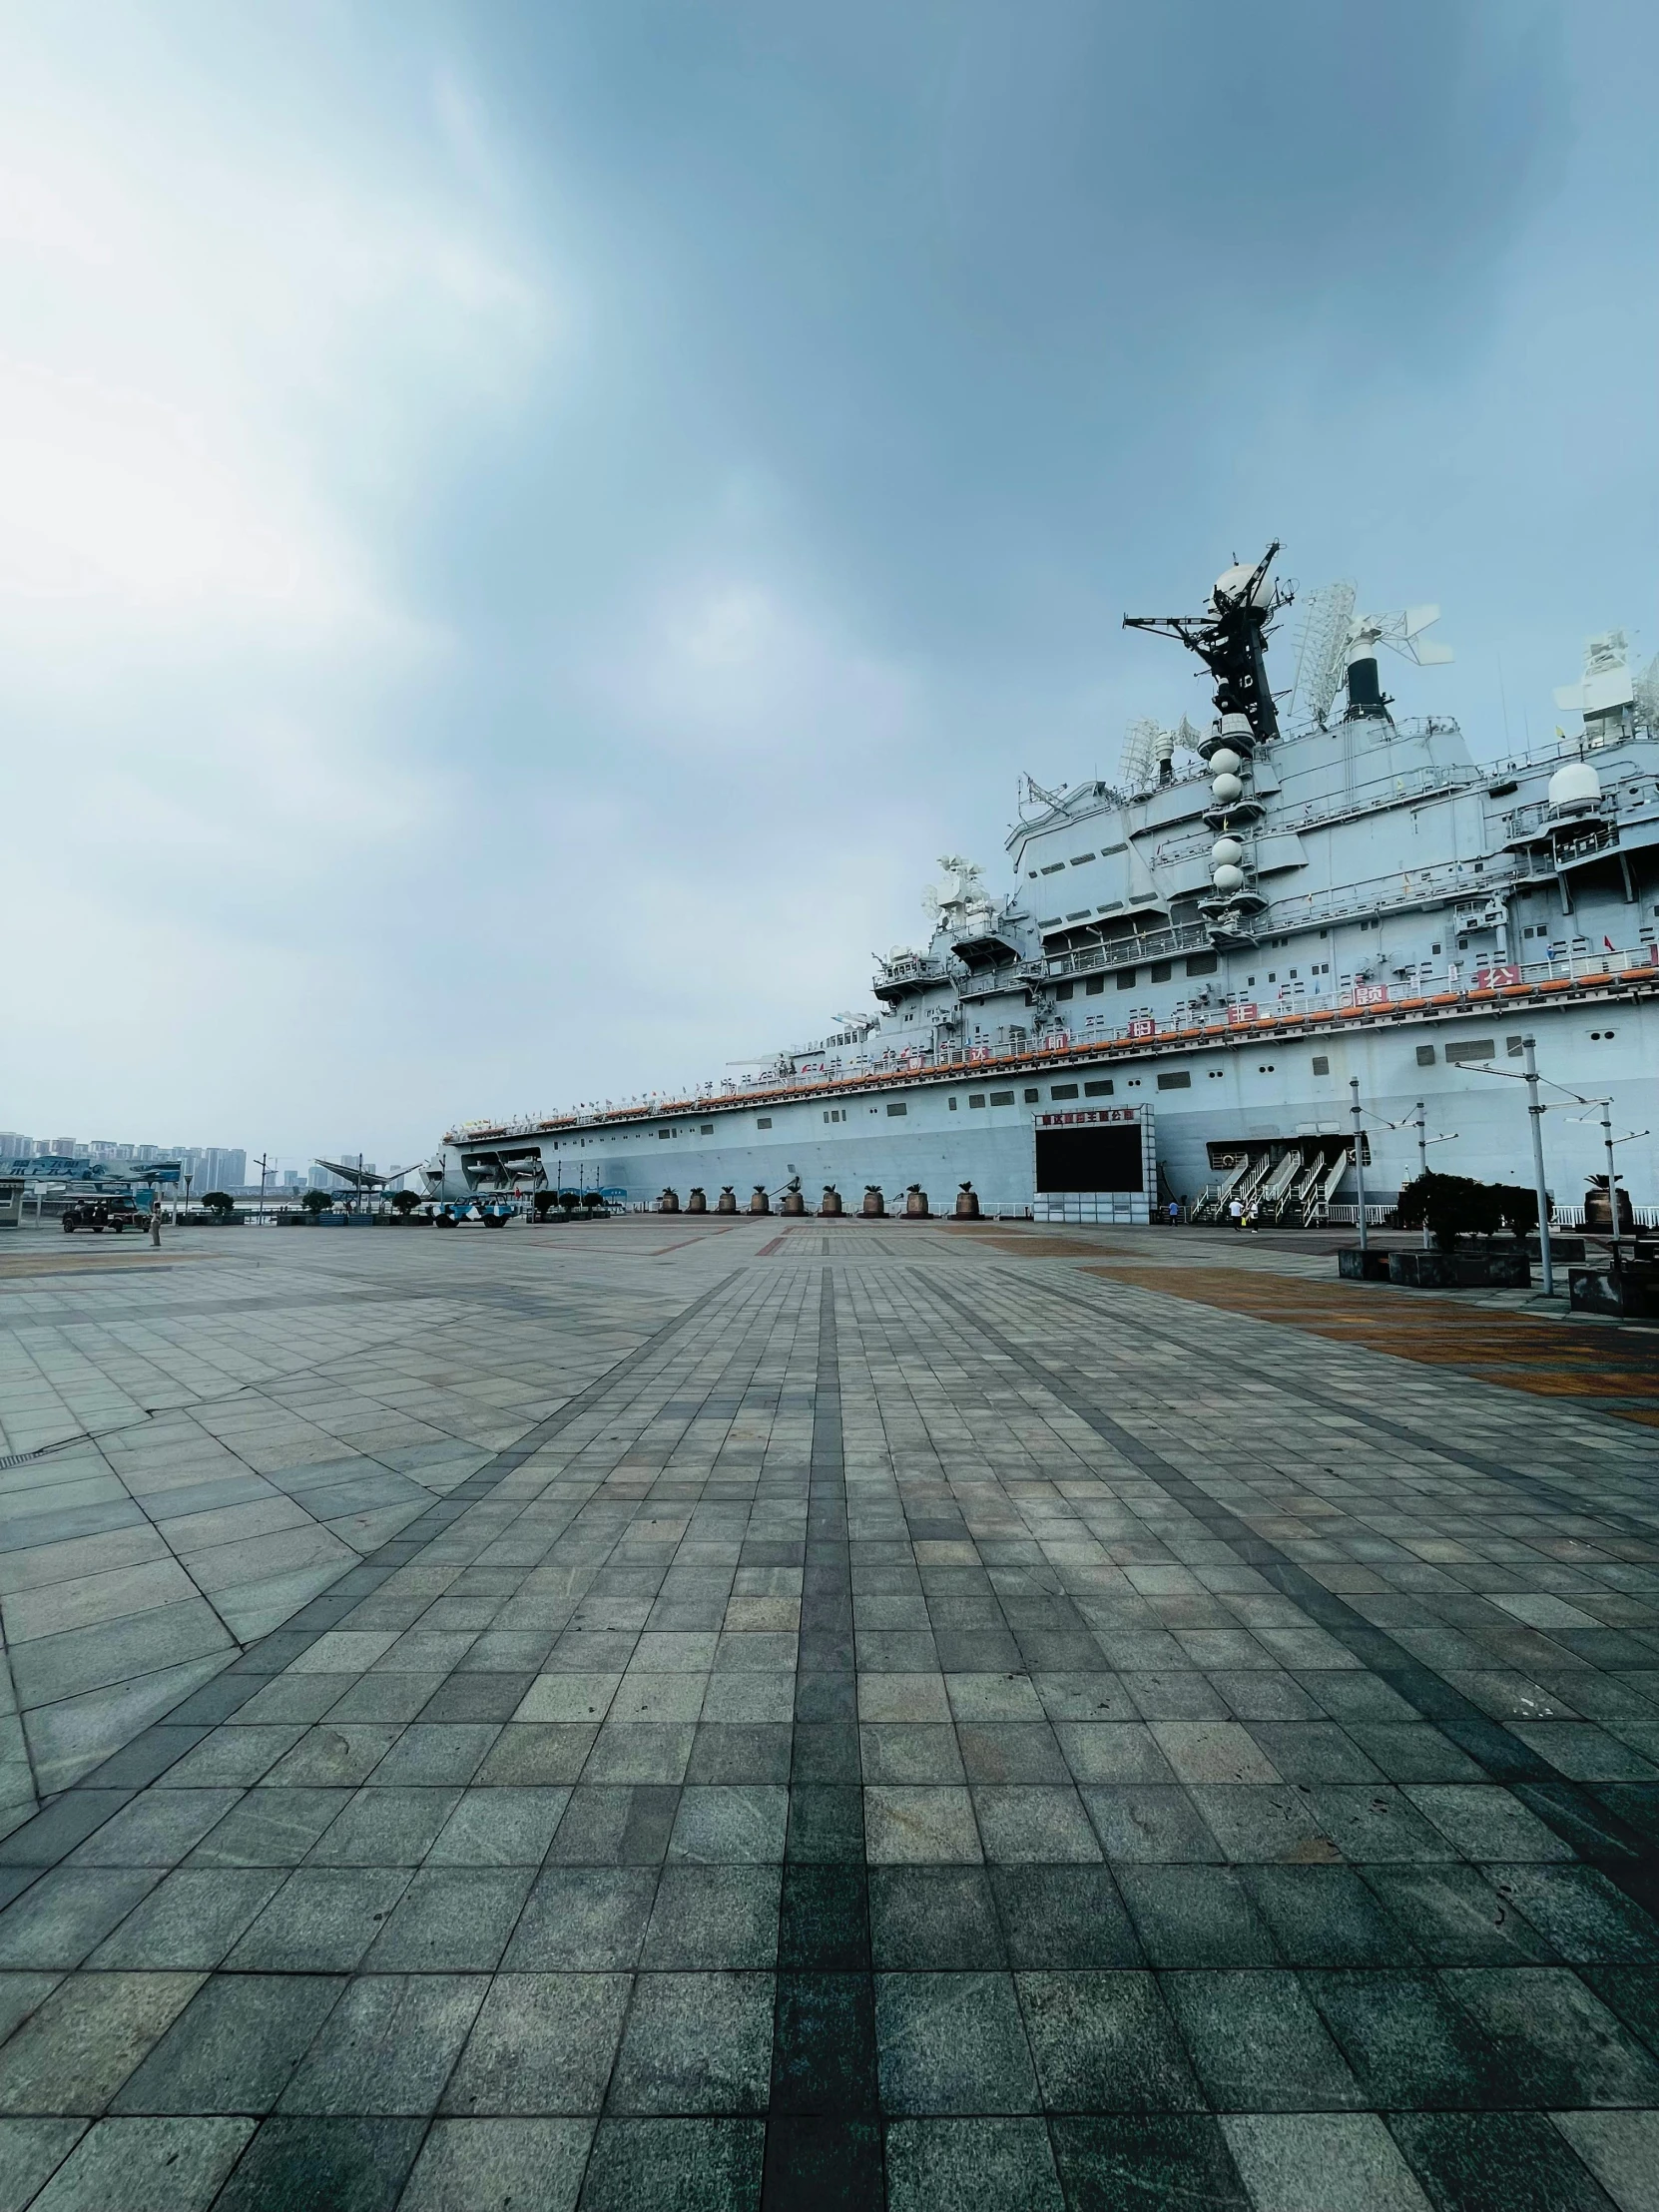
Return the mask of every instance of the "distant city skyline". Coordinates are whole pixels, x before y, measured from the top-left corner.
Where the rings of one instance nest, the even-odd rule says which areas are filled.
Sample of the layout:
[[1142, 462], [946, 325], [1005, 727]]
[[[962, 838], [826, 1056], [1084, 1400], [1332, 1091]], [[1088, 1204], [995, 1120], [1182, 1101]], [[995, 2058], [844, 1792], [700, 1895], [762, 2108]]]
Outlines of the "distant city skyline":
[[[109, 1139], [35, 1138], [21, 1132], [0, 1130], [0, 1160], [60, 1158], [106, 1162], [113, 1166], [143, 1165], [156, 1161], [178, 1161], [196, 1189], [222, 1188], [231, 1191], [258, 1187], [258, 1159], [251, 1184], [248, 1148], [152, 1144]], [[269, 1155], [268, 1188], [334, 1189], [338, 1181], [309, 1154], [279, 1159]], [[356, 1163], [360, 1147], [333, 1149], [327, 1156]], [[368, 1174], [378, 1172], [374, 1158], [363, 1156], [361, 1165]]]

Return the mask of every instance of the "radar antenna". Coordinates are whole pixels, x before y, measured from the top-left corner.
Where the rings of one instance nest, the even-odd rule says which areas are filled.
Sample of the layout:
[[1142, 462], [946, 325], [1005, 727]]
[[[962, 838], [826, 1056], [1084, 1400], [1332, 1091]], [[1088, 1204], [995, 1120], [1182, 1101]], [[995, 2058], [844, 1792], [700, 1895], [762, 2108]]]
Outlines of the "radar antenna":
[[1154, 782], [1160, 726], [1154, 718], [1140, 718], [1129, 726], [1120, 760], [1119, 775], [1122, 788], [1128, 792], [1138, 792]]
[[1634, 681], [1633, 698], [1637, 720], [1650, 730], [1659, 730], [1659, 654]]
[[1123, 618], [1124, 626], [1175, 638], [1203, 661], [1214, 681], [1214, 701], [1218, 715], [1244, 714], [1256, 743], [1266, 743], [1278, 736], [1278, 718], [1265, 667], [1266, 637], [1274, 615], [1293, 598], [1289, 589], [1270, 581], [1269, 572], [1281, 546], [1276, 539], [1254, 568], [1236, 563], [1216, 581], [1205, 612], [1197, 616]]
[[1288, 715], [1307, 714], [1322, 728], [1344, 680], [1349, 658], [1348, 646], [1358, 589], [1352, 580], [1340, 579], [1319, 586], [1305, 597], [1303, 617], [1297, 634], [1295, 675]]
[[1455, 657], [1451, 648], [1420, 635], [1440, 619], [1438, 604], [1423, 604], [1384, 614], [1368, 614], [1355, 617], [1349, 624], [1346, 643], [1348, 702], [1343, 719], [1386, 718], [1390, 702], [1381, 689], [1376, 652], [1382, 645], [1418, 666], [1448, 665]]

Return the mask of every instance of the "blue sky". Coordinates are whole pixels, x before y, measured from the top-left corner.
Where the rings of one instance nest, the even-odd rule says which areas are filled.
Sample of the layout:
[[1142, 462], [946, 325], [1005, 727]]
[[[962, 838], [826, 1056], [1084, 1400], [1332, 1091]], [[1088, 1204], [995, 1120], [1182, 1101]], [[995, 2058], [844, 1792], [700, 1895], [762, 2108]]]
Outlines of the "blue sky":
[[1281, 536], [1290, 577], [1355, 576], [1367, 606], [1439, 599], [1453, 667], [1398, 676], [1401, 704], [1455, 711], [1482, 752], [1546, 738], [1588, 632], [1618, 623], [1659, 652], [1655, 68], [1659, 18], [1639, 6], [1472, 0], [1390, 5], [843, 0], [605, 0], [605, 5], [0, 7], [0, 726], [8, 798], [0, 917], [11, 953], [1, 1122], [30, 1131], [420, 1157], [451, 1119], [668, 1087], [824, 1031], [833, 1012], [866, 1004], [871, 950], [914, 939], [937, 852], [975, 853], [997, 881], [1020, 770], [1051, 784], [1114, 769], [1129, 720], [1202, 707], [1181, 655], [1119, 629], [1121, 614], [1194, 605], [1222, 565]]

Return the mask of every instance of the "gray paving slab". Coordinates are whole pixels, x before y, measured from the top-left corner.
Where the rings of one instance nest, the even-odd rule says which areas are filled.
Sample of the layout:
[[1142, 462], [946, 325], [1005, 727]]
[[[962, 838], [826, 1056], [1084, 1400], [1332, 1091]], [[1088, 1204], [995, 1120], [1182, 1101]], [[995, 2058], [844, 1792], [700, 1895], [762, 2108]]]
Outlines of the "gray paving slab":
[[637, 1220], [489, 1239], [217, 1237], [145, 1284], [88, 1277], [0, 1301], [0, 1426], [15, 1435], [125, 1422], [0, 1490], [0, 1732], [12, 1809], [0, 1880], [0, 2203], [241, 2206], [708, 2203], [1094, 2206], [1122, 2194], [1285, 2212], [1474, 2203], [1648, 2201], [1659, 2090], [1659, 1492], [1652, 1432], [1581, 1401], [1544, 1400], [1080, 1271], [1088, 1262], [926, 1230], [863, 1237], [762, 1224], [683, 1242]]

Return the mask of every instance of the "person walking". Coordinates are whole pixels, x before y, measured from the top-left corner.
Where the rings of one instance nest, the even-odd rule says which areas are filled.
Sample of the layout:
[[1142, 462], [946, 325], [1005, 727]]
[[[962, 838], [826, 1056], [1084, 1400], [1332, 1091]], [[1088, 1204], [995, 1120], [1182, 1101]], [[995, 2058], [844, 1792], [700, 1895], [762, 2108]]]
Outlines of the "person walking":
[[1229, 1214], [1234, 1232], [1242, 1231], [1244, 1223], [1244, 1207], [1242, 1201], [1236, 1197], [1229, 1204]]
[[159, 1249], [161, 1245], [162, 1207], [160, 1199], [156, 1197], [152, 1201], [149, 1220], [150, 1232], [150, 1240], [153, 1248]]

